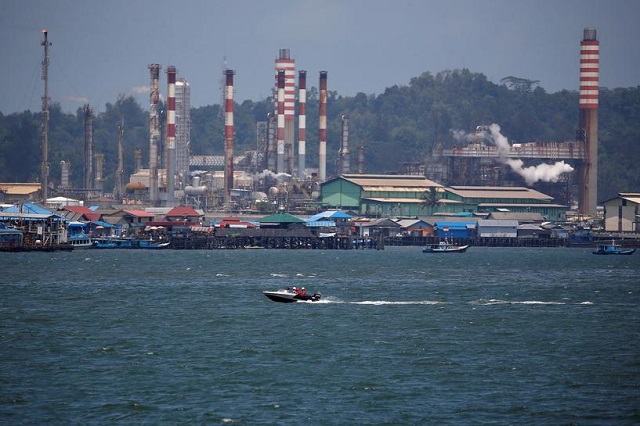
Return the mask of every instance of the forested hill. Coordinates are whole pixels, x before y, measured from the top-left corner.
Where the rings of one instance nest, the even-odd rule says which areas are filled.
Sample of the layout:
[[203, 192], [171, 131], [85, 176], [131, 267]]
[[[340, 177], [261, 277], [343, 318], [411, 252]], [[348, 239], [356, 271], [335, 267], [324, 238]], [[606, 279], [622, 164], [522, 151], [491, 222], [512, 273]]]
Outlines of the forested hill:
[[[344, 97], [333, 91], [328, 92], [328, 135], [327, 148], [328, 174], [335, 172], [342, 114], [348, 115], [350, 124], [349, 147], [365, 146], [366, 170], [371, 173], [393, 171], [399, 161], [423, 161], [436, 143], [446, 146], [454, 144], [453, 131], [470, 131], [480, 125], [499, 124], [504, 135], [512, 142], [545, 141], [566, 141], [574, 139], [578, 120], [578, 92], [565, 91], [549, 94], [534, 81], [508, 76], [499, 85], [489, 81], [484, 75], [464, 69], [423, 74], [412, 79], [409, 84], [390, 87], [377, 96], [359, 93], [352, 97]], [[599, 199], [603, 200], [624, 191], [640, 191], [640, 87], [611, 89], [601, 88], [599, 116]], [[133, 149], [140, 147], [143, 152], [143, 165], [148, 162], [148, 112], [132, 98], [122, 97], [109, 104], [94, 119], [94, 152], [102, 152], [105, 156], [106, 191], [112, 190], [117, 160], [118, 125], [123, 119], [125, 127], [125, 176], [133, 172]], [[0, 182], [25, 182], [39, 180], [40, 154], [40, 112], [25, 112], [6, 115], [0, 114]], [[58, 183], [60, 160], [71, 161], [71, 180], [75, 187], [82, 186], [84, 138], [83, 114], [81, 108], [74, 114], [64, 114], [56, 103], [51, 106], [49, 140], [50, 180]], [[195, 154], [223, 154], [223, 118], [219, 104], [192, 109], [191, 152]], [[273, 98], [268, 98], [259, 102], [245, 101], [234, 106], [235, 150], [237, 154], [256, 149], [256, 122], [264, 120], [273, 107]], [[318, 89], [312, 86], [307, 92], [307, 166], [317, 166]]]

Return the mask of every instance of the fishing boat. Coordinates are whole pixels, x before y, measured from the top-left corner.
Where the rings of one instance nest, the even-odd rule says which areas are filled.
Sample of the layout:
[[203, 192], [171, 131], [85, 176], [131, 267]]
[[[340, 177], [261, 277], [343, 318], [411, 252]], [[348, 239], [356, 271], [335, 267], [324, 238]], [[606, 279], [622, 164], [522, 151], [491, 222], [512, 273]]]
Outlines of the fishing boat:
[[167, 248], [171, 243], [167, 241], [159, 241], [121, 237], [100, 237], [93, 240], [93, 247], [100, 249], [160, 249]]
[[93, 243], [90, 237], [86, 234], [74, 234], [68, 236], [67, 241], [73, 248], [74, 250], [79, 249], [87, 249], [93, 247]]
[[426, 246], [428, 247], [423, 248], [422, 253], [462, 253], [466, 251], [469, 245], [456, 245], [452, 243], [447, 240], [443, 240], [437, 244]]
[[308, 301], [315, 302], [319, 301], [321, 297], [321, 293], [315, 293], [311, 295], [302, 294], [288, 288], [275, 291], [263, 291], [263, 293], [266, 297], [275, 302], [288, 303], [293, 303], [303, 301]]
[[67, 242], [75, 249], [85, 249], [93, 247], [93, 243], [88, 233], [89, 229], [88, 224], [81, 222], [70, 222], [67, 229], [68, 231]]
[[611, 242], [602, 243], [597, 246], [596, 250], [591, 253], [601, 255], [632, 255], [636, 250], [636, 248], [630, 249], [623, 249], [620, 243], [614, 240], [609, 241]]

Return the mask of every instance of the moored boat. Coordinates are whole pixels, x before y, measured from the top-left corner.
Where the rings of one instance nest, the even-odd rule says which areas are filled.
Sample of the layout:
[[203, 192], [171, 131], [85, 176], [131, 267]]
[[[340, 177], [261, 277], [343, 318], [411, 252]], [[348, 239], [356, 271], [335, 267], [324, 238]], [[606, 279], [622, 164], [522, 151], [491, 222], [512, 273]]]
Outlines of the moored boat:
[[456, 245], [446, 240], [444, 240], [439, 242], [439, 244], [430, 245], [422, 249], [423, 253], [462, 253], [466, 251], [469, 245], [461, 245], [463, 246]]
[[92, 241], [90, 237], [86, 234], [74, 234], [68, 236], [67, 241], [74, 249], [84, 249], [91, 248], [94, 246]]
[[601, 255], [632, 255], [636, 250], [636, 248], [630, 249], [623, 249], [620, 243], [614, 240], [609, 241], [611, 242], [602, 243], [597, 246], [596, 250], [591, 253]]
[[314, 302], [319, 301], [321, 297], [321, 293], [315, 293], [311, 295], [303, 294], [287, 288], [275, 291], [263, 291], [263, 293], [266, 297], [275, 302], [288, 303], [293, 303], [303, 301], [309, 301]]
[[104, 249], [161, 249], [166, 248], [170, 245], [170, 241], [159, 241], [140, 239], [121, 237], [101, 237], [93, 239], [93, 248]]

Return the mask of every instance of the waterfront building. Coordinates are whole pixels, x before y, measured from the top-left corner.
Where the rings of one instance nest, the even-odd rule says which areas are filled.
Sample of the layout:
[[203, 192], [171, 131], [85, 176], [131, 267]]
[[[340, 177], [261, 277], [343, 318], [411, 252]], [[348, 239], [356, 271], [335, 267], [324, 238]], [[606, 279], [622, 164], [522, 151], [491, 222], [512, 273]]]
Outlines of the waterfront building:
[[636, 233], [640, 232], [640, 193], [620, 193], [615, 197], [607, 200], [602, 203], [604, 207], [604, 225], [605, 231], [612, 232], [632, 232]]

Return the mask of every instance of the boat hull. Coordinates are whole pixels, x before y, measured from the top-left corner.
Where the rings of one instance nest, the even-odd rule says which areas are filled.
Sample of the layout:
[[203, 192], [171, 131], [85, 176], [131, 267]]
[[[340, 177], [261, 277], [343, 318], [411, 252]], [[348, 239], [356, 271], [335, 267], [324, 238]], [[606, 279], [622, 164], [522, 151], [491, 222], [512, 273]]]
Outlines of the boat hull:
[[464, 253], [468, 249], [469, 245], [463, 246], [451, 246], [443, 247], [439, 246], [431, 247], [427, 247], [423, 249], [423, 253]]
[[266, 297], [275, 302], [284, 303], [293, 303], [303, 301], [310, 301], [314, 302], [320, 300], [320, 294], [306, 295], [302, 295], [291, 292], [287, 292], [286, 290], [280, 290], [278, 291], [263, 291], [263, 293]]
[[599, 250], [593, 251], [593, 254], [600, 255], [632, 255], [637, 250], [634, 248], [635, 249], [617, 250]]

